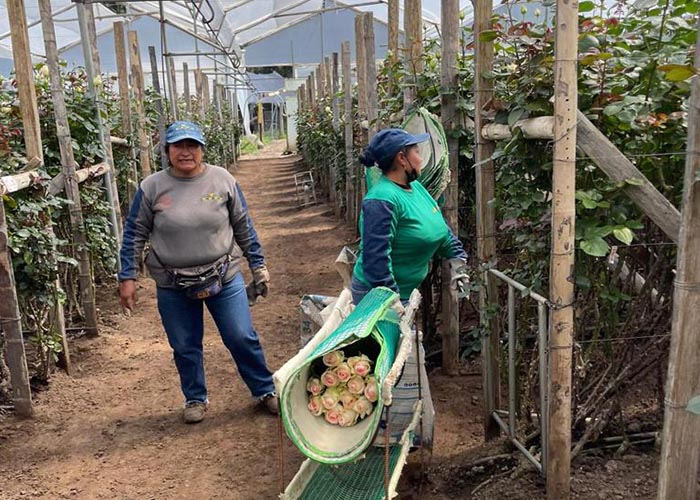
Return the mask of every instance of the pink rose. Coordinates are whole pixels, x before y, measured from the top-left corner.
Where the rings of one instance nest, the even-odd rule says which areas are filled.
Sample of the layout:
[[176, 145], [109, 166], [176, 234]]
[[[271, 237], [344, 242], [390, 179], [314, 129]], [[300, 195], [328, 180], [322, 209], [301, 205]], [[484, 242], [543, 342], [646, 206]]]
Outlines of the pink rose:
[[353, 394], [360, 395], [364, 393], [365, 383], [362, 377], [356, 375], [349, 380], [347, 384], [348, 390]]
[[333, 425], [338, 425], [341, 413], [341, 409], [337, 406], [328, 409], [325, 413], [325, 420], [329, 423]]
[[324, 408], [321, 400], [321, 396], [314, 396], [309, 399], [308, 408], [311, 413], [315, 416], [322, 416]]
[[355, 402], [352, 409], [358, 414], [360, 418], [364, 418], [372, 413], [374, 407], [372, 403], [363, 396], [361, 396]]
[[371, 368], [371, 364], [368, 360], [360, 359], [354, 366], [353, 370], [355, 375], [362, 377], [367, 376], [370, 372]]
[[342, 404], [344, 408], [351, 408], [353, 404], [356, 400], [357, 399], [349, 390], [345, 389], [343, 390], [342, 390], [339, 397]]
[[334, 371], [337, 376], [338, 380], [342, 383], [346, 382], [350, 379], [352, 375], [352, 370], [346, 363], [342, 363], [335, 367]]
[[332, 370], [326, 370], [321, 377], [321, 381], [325, 387], [333, 387], [337, 386], [339, 382], [338, 377]]
[[327, 410], [329, 410], [337, 405], [339, 401], [339, 396], [340, 392], [335, 388], [328, 388], [321, 396], [321, 402], [323, 407]]
[[358, 416], [357, 412], [351, 409], [343, 409], [340, 414], [338, 421], [338, 425], [342, 427], [348, 427], [353, 426], [357, 422]]
[[366, 378], [366, 384], [364, 390], [364, 395], [367, 399], [369, 401], [373, 403], [377, 401], [378, 397], [378, 385], [375, 378], [371, 376]]
[[355, 368], [354, 367], [358, 361], [363, 360], [367, 360], [368, 362], [369, 358], [367, 356], [363, 355], [359, 355], [357, 356], [353, 356], [348, 358], [347, 363], [353, 370]]
[[313, 396], [320, 395], [324, 388], [324, 387], [319, 379], [315, 377], [308, 379], [306, 388], [308, 392], [310, 392]]
[[342, 363], [345, 360], [343, 351], [333, 351], [328, 353], [323, 356], [323, 361], [326, 366], [331, 367], [335, 367]]

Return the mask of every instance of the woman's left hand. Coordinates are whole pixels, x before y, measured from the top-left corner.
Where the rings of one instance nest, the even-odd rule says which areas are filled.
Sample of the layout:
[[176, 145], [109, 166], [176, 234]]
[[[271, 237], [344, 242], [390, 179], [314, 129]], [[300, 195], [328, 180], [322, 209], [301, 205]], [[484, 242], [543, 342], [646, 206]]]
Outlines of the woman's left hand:
[[252, 270], [253, 278], [255, 285], [257, 295], [267, 297], [269, 289], [270, 276], [266, 266], [262, 266]]

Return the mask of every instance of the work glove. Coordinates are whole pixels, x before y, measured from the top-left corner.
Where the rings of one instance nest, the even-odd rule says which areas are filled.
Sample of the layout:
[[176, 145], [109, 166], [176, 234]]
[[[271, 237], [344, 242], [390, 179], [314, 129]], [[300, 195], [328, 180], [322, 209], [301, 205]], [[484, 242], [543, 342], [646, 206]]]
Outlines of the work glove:
[[249, 306], [251, 307], [256, 303], [257, 297], [258, 296], [256, 290], [255, 283], [256, 282], [252, 281], [246, 286], [246, 293], [248, 301]]
[[255, 287], [255, 291], [256, 295], [260, 296], [267, 297], [269, 289], [269, 284], [270, 278], [269, 273], [265, 265], [252, 270], [253, 278], [253, 282]]
[[450, 287], [451, 289], [458, 299], [465, 298], [469, 298], [469, 279], [467, 266], [465, 261], [461, 259], [451, 259], [448, 261], [450, 269]]

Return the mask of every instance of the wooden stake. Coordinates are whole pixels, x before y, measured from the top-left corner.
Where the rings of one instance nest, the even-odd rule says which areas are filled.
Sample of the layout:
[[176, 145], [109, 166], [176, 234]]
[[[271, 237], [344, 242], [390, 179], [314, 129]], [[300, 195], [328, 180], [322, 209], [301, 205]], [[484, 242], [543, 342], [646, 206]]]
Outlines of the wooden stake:
[[[185, 103], [185, 116], [188, 121], [191, 117], [191, 99], [190, 90], [189, 73], [188, 66], [187, 62], [183, 62], [183, 88]], [[235, 90], [234, 93], [235, 96]]]
[[152, 171], [149, 150], [150, 146], [146, 129], [144, 80], [138, 39], [138, 35], [136, 31], [127, 31], [128, 38], [132, 85], [134, 92], [134, 105], [136, 114], [137, 130], [139, 145], [139, 155], [142, 178], [149, 176]]
[[172, 120], [176, 122], [179, 118], [178, 101], [177, 87], [176, 74], [174, 66], [174, 61], [172, 57], [167, 57], [165, 58], [167, 65], [167, 72], [169, 79], [169, 86], [171, 106], [171, 112]]
[[[399, 52], [399, 0], [388, 0], [388, 17], [387, 21], [388, 25], [388, 62], [391, 64], [398, 60]], [[390, 71], [387, 91], [388, 95], [393, 95], [396, 77]]]
[[349, 40], [341, 43], [341, 59], [343, 79], [344, 110], [343, 114], [344, 132], [346, 175], [346, 189], [345, 216], [346, 221], [350, 223], [354, 221], [355, 205], [354, 180], [355, 172], [355, 164], [353, 144], [353, 127], [352, 94], [351, 57], [350, 44]]
[[[131, 138], [132, 133], [130, 101], [129, 97], [128, 70], [126, 54], [124, 31], [124, 24], [121, 20], [113, 24], [113, 28], [117, 66], [120, 101], [121, 123], [121, 135], [126, 138]], [[130, 151], [131, 162], [128, 171], [126, 188], [129, 207], [130, 207], [138, 186], [138, 173], [136, 167], [136, 150], [132, 147]]]
[[404, 91], [404, 109], [407, 110], [413, 105], [417, 97], [416, 81], [417, 75], [421, 73], [423, 65], [422, 60], [422, 52], [423, 48], [422, 39], [422, 0], [405, 0], [404, 5], [405, 56], [406, 60], [407, 82], [408, 86]]
[[[80, 299], [84, 314], [87, 328], [97, 334], [97, 313], [95, 301], [90, 253], [87, 244], [87, 239], [81, 205], [80, 191], [78, 186], [67, 111], [59, 67], [59, 62], [53, 18], [50, 4], [50, 0], [39, 0], [39, 4], [47, 62], [51, 80], [51, 87], [58, 140], [60, 151], [66, 194], [71, 203], [68, 211], [78, 263]], [[123, 38], [123, 30], [121, 36], [122, 56], [124, 51]]]
[[[490, 159], [495, 149], [494, 143], [483, 139], [481, 131], [485, 123], [484, 113], [493, 96], [493, 82], [483, 76], [493, 71], [493, 42], [480, 40], [480, 33], [491, 29], [492, 5], [491, 0], [476, 0], [474, 38], [476, 42], [475, 91], [476, 185], [477, 257], [480, 266], [496, 261], [495, 221], [495, 211], [493, 203], [495, 196], [495, 182], [494, 165]], [[500, 330], [496, 314], [487, 316], [485, 311], [494, 309], [498, 303], [498, 292], [496, 280], [490, 273], [485, 273], [479, 295], [480, 322], [485, 332], [482, 343], [484, 402], [484, 433], [487, 440], [497, 437], [500, 433], [500, 429], [492, 414], [498, 407], [500, 401], [499, 336]]]
[[[447, 141], [451, 178], [445, 192], [445, 202], [443, 213], [448, 224], [457, 236], [459, 232], [458, 201], [459, 187], [459, 137], [454, 133], [460, 121], [457, 108], [458, 94], [458, 85], [457, 58], [459, 47], [459, 0], [441, 0], [442, 57], [441, 62], [441, 88], [444, 89], [441, 98], [441, 118]], [[459, 365], [459, 304], [450, 286], [450, 267], [446, 260], [442, 268], [442, 337], [442, 365], [444, 373], [457, 376]]]
[[156, 97], [155, 103], [158, 116], [159, 138], [159, 148], [161, 168], [164, 170], [168, 168], [168, 161], [165, 149], [165, 118], [163, 100], [158, 72], [157, 59], [154, 45], [148, 47], [150, 61], [152, 81]]
[[355, 16], [355, 27], [356, 67], [358, 94], [358, 109], [359, 119], [362, 120], [367, 116], [368, 103], [366, 66], [366, 46], [364, 42], [364, 25], [362, 15]]
[[554, 304], [550, 317], [550, 344], [549, 428], [547, 447], [547, 500], [566, 500], [570, 498], [572, 355], [573, 329], [575, 219], [577, 90], [578, 3], [567, 0], [557, 0], [554, 76], [554, 143], [552, 205], [552, 241], [550, 279], [550, 300]]
[[378, 126], [377, 119], [378, 115], [377, 102], [377, 73], [375, 53], [374, 17], [372, 12], [366, 12], [362, 14], [363, 22], [363, 30], [365, 50], [366, 73], [365, 71], [367, 86], [366, 92], [367, 98], [367, 118], [369, 123], [368, 140], [372, 138], [378, 130]]
[[[700, 433], [700, 415], [697, 410], [697, 402], [700, 397], [700, 336], [697, 331], [700, 319], [700, 208], [700, 103], [700, 19], [698, 23], [695, 53], [695, 75], [691, 80], [692, 87], [688, 115], [688, 137], [687, 141], [681, 225], [677, 259], [677, 274], [674, 283], [674, 307], [667, 381], [658, 494], [658, 500], [695, 500], [697, 496], [700, 452], [696, 438]], [[692, 412], [690, 406], [696, 406]]]

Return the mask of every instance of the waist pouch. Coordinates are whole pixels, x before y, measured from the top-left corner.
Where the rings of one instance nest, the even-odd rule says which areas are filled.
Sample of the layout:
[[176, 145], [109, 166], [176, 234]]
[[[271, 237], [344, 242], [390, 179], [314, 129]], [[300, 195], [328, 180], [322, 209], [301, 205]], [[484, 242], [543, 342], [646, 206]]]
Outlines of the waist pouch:
[[171, 278], [172, 283], [180, 290], [184, 291], [188, 298], [202, 300], [217, 295], [223, 289], [223, 280], [227, 272], [230, 261], [230, 255], [228, 254], [218, 259], [210, 265], [203, 268], [200, 265], [195, 268], [171, 268], [164, 265], [160, 260], [155, 252], [151, 250], [154, 256]]
[[223, 286], [223, 279], [228, 268], [229, 262], [228, 255], [225, 260], [212, 266], [202, 273], [194, 276], [185, 274], [181, 274], [176, 270], [172, 270], [174, 283], [179, 289], [183, 290], [188, 298], [195, 299], [205, 299], [217, 295], [221, 290]]

